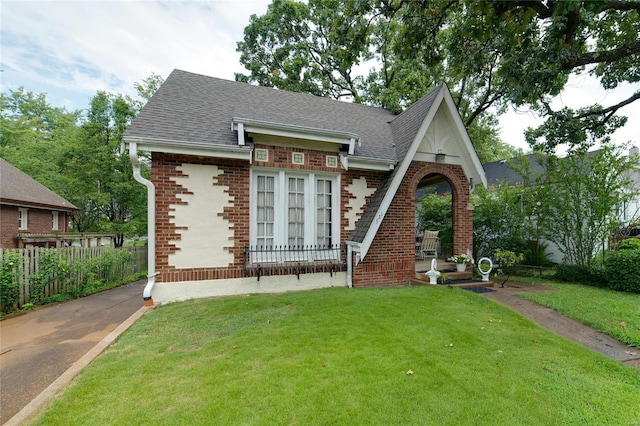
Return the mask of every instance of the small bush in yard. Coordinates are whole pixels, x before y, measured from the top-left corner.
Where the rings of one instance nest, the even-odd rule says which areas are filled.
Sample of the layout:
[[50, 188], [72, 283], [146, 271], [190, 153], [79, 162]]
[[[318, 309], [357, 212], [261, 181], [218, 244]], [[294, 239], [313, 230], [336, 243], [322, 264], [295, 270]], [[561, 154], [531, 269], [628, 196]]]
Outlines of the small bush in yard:
[[608, 287], [607, 278], [605, 271], [602, 267], [597, 266], [558, 264], [554, 275], [554, 279], [565, 282], [578, 283], [598, 287]]
[[636, 238], [629, 238], [624, 240], [620, 243], [619, 250], [640, 250], [640, 239]]
[[640, 293], [640, 250], [621, 250], [617, 252], [610, 252], [606, 260], [605, 265], [606, 275], [609, 288], [616, 290], [629, 292]]

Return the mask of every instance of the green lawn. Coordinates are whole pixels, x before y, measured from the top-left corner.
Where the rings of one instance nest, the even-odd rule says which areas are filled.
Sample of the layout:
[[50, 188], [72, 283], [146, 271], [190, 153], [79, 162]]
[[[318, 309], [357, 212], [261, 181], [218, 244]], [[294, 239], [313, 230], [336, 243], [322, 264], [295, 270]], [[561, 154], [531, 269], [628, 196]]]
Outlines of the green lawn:
[[48, 405], [35, 424], [95, 425], [268, 424], [406, 425], [411, 424], [459, 425], [632, 424], [640, 419], [640, 370], [625, 366], [540, 328], [523, 317], [477, 294], [445, 287], [426, 286], [420, 287], [357, 289], [338, 288], [306, 292], [198, 300], [167, 305], [147, 313], [110, 348], [75, 379], [61, 397]]
[[611, 336], [624, 343], [640, 348], [640, 294], [620, 292], [577, 284], [558, 283], [536, 280], [536, 283], [551, 285], [559, 290], [557, 292], [537, 293], [523, 293], [518, 295], [536, 303], [546, 306], [567, 316], [577, 320], [595, 329]]

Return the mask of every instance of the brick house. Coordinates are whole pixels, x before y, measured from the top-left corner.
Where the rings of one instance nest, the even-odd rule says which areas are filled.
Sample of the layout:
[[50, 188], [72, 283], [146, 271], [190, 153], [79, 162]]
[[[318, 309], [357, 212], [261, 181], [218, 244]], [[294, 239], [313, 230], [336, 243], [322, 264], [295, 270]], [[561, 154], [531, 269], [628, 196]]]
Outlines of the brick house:
[[[217, 295], [294, 290], [332, 286], [365, 286], [404, 285], [415, 275], [415, 192], [422, 187], [446, 180], [453, 192], [454, 252], [468, 252], [472, 246], [472, 208], [468, 197], [473, 185], [486, 184], [484, 172], [445, 84], [440, 85], [398, 116], [385, 109], [225, 80], [174, 70], [123, 134], [134, 168], [134, 176], [149, 189], [149, 281], [144, 293], [145, 303], [162, 302]], [[151, 180], [141, 177], [139, 151], [151, 152]]]
[[0, 157], [0, 248], [21, 248], [29, 245], [43, 247], [61, 247], [68, 236], [70, 215], [77, 209], [74, 205], [15, 167]]

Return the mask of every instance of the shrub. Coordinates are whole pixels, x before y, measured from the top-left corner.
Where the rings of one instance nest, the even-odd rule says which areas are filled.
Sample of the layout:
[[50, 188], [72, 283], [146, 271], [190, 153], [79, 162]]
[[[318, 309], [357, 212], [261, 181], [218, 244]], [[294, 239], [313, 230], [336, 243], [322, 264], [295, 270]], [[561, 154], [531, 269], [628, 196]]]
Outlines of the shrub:
[[530, 241], [527, 243], [527, 247], [524, 253], [524, 257], [523, 264], [531, 266], [541, 266], [545, 267], [554, 265], [550, 258], [551, 254], [548, 250], [548, 243], [544, 242], [536, 241]]
[[34, 304], [41, 304], [47, 294], [50, 290], [53, 283], [62, 281], [66, 275], [69, 269], [65, 260], [61, 257], [60, 252], [54, 249], [40, 251], [38, 264], [39, 268], [37, 273], [33, 274], [29, 277], [30, 288], [29, 301]]
[[12, 251], [6, 251], [0, 263], [0, 307], [2, 312], [7, 313], [12, 311], [16, 306], [19, 300], [19, 291], [18, 268], [23, 260], [23, 256], [19, 253]]
[[621, 250], [617, 252], [610, 252], [606, 260], [605, 265], [606, 275], [609, 288], [616, 290], [629, 292], [640, 293], [640, 259], [640, 250]]
[[627, 238], [621, 242], [619, 246], [619, 250], [640, 250], [640, 239], [636, 238]]
[[608, 281], [604, 269], [598, 266], [559, 264], [553, 277], [557, 280], [565, 282], [578, 283], [598, 287], [608, 287]]
[[515, 253], [511, 251], [498, 249], [495, 253], [496, 269], [498, 274], [502, 275], [505, 277], [502, 283], [501, 282], [501, 287], [504, 287], [504, 285], [508, 280], [515, 272], [515, 267], [523, 261], [524, 255], [521, 253]]

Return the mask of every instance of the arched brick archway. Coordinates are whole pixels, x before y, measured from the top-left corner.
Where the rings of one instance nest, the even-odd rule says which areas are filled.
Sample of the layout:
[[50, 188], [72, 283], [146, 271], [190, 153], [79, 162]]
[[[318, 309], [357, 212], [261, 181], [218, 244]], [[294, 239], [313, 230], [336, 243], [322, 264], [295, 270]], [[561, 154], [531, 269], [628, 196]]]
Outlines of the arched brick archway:
[[425, 176], [434, 174], [442, 176], [449, 184], [452, 190], [452, 216], [453, 238], [453, 249], [454, 253], [465, 253], [472, 250], [473, 244], [473, 211], [470, 201], [470, 195], [469, 184], [462, 168], [456, 165], [452, 165], [418, 162], [414, 161], [411, 164], [405, 176], [404, 183], [411, 194], [415, 194], [420, 182]]
[[459, 253], [466, 253], [467, 249], [472, 247], [472, 212], [469, 208], [469, 185], [461, 166], [418, 162], [414, 161], [410, 165], [376, 234], [366, 257], [354, 266], [353, 286], [382, 286], [405, 285], [415, 276], [415, 192], [422, 178], [430, 174], [439, 174], [452, 186], [452, 220], [454, 228], [454, 252]]

